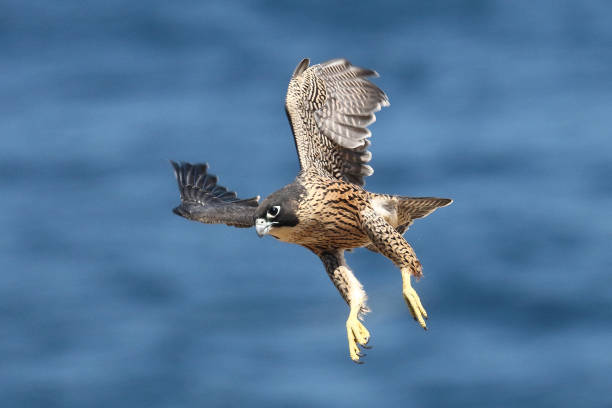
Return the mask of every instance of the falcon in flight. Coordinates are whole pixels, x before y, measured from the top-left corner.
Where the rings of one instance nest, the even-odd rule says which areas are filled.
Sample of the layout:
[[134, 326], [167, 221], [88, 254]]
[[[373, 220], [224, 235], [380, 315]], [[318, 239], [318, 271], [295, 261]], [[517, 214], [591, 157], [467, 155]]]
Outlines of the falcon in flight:
[[344, 59], [336, 59], [309, 67], [309, 59], [303, 59], [296, 68], [288, 85], [285, 108], [292, 129], [301, 169], [293, 182], [270, 195], [259, 204], [259, 197], [240, 199], [235, 193], [217, 184], [217, 177], [207, 172], [207, 164], [172, 163], [180, 192], [181, 204], [172, 211], [185, 218], [205, 223], [221, 223], [240, 228], [255, 227], [258, 236], [270, 235], [282, 241], [298, 244], [310, 250], [320, 258], [329, 276], [350, 309], [346, 325], [350, 358], [360, 364], [361, 347], [366, 348], [371, 335], [361, 322], [368, 309], [365, 292], [345, 261], [344, 251], [363, 246], [388, 258], [400, 269], [403, 282], [403, 296], [414, 319], [426, 330], [427, 314], [410, 280], [422, 276], [422, 267], [412, 248], [403, 235], [415, 219], [425, 217], [436, 209], [450, 204], [452, 200], [444, 198], [402, 196], [372, 193], [364, 189], [364, 178], [372, 174], [374, 170], [367, 164], [371, 158], [368, 126], [375, 121], [374, 113], [389, 105], [386, 94], [366, 78], [379, 75], [374, 71], [357, 67]]

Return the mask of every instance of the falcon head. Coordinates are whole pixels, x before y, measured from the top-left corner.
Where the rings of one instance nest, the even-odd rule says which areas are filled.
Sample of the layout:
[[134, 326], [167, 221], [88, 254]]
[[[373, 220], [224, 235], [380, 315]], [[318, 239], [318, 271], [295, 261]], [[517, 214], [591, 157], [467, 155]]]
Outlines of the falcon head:
[[284, 236], [283, 232], [287, 232], [287, 228], [292, 228], [299, 224], [297, 213], [299, 205], [300, 199], [306, 191], [300, 184], [292, 183], [273, 193], [263, 200], [256, 210], [254, 215], [256, 232], [261, 237], [268, 234], [280, 239]]

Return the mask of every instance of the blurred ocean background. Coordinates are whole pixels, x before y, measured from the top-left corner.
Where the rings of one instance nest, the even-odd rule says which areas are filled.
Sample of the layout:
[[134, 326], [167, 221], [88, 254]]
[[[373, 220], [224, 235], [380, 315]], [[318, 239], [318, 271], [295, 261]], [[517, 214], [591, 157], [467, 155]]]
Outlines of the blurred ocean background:
[[[612, 7], [608, 1], [424, 1], [338, 2], [65, 1], [61, 2], [2, 0], [0, 6], [0, 399], [2, 407], [517, 407], [612, 407]], [[418, 327], [402, 301], [400, 272], [384, 257], [359, 249], [346, 257], [368, 293], [372, 312], [366, 319], [374, 344], [361, 367], [349, 361], [344, 323], [348, 310], [316, 257], [303, 248], [256, 237], [255, 231], [191, 223], [170, 213], [179, 199], [169, 160], [206, 161], [223, 184], [245, 196], [269, 194], [292, 180], [299, 167], [283, 107], [286, 85], [295, 66], [304, 56], [317, 63], [340, 56], [382, 74], [375, 82], [388, 93], [392, 105], [380, 112], [372, 130], [373, 174], [366, 187], [373, 192], [452, 197], [456, 203], [415, 224], [407, 234], [424, 266], [425, 277], [415, 285], [430, 315], [428, 333]]]

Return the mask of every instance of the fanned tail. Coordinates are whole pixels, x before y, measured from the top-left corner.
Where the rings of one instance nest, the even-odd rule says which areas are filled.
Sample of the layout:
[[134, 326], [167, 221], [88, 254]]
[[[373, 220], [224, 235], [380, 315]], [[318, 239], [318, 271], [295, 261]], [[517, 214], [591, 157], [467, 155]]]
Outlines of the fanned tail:
[[393, 198], [397, 199], [397, 205], [398, 225], [396, 228], [400, 233], [404, 233], [412, 223], [414, 219], [426, 217], [438, 208], [450, 205], [453, 201], [452, 199], [431, 197], [416, 197], [394, 196]]
[[[371, 193], [371, 202], [376, 213], [382, 217], [402, 235], [406, 232], [415, 219], [424, 217], [430, 214], [438, 208], [451, 204], [453, 200], [445, 198], [427, 197], [417, 197], [395, 196]], [[378, 253], [376, 246], [370, 243], [365, 248]]]

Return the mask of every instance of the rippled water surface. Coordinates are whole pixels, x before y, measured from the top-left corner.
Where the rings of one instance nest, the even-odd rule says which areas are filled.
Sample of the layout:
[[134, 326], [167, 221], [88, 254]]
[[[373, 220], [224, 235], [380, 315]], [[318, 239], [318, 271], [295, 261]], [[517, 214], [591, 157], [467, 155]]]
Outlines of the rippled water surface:
[[[28, 2], [0, 1], [0, 229], [0, 399], [6, 407], [133, 407], [250, 406], [333, 407], [382, 406], [538, 407], [611, 406], [612, 338], [612, 141], [612, 9], [606, 1], [511, 2], [493, 1], [341, 3], [116, 1]], [[348, 310], [314, 255], [299, 247], [256, 237], [254, 231], [191, 223], [170, 213], [179, 198], [168, 159], [208, 162], [221, 181], [244, 196], [268, 194], [292, 180], [299, 166], [283, 109], [284, 94], [291, 71], [303, 56], [318, 62], [341, 56], [382, 74], [375, 82], [388, 93], [391, 103], [372, 127], [373, 174], [366, 187], [375, 192], [454, 197], [455, 203], [416, 223], [406, 235], [424, 264], [425, 277], [416, 286], [431, 316], [427, 333], [417, 327], [402, 300], [400, 274], [388, 260], [362, 249], [348, 255], [348, 261], [368, 292], [372, 311], [366, 321], [375, 345], [361, 367], [349, 362], [344, 323]]]

